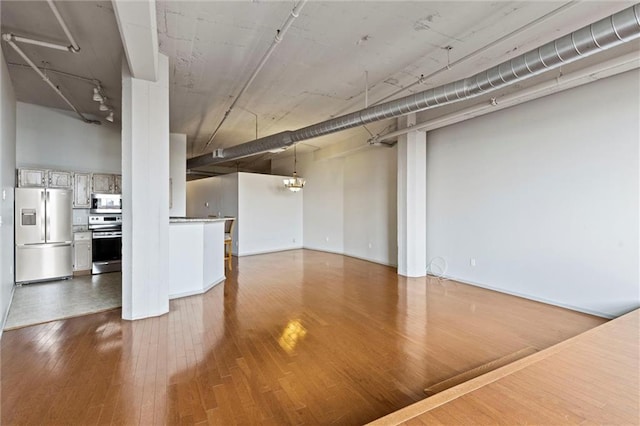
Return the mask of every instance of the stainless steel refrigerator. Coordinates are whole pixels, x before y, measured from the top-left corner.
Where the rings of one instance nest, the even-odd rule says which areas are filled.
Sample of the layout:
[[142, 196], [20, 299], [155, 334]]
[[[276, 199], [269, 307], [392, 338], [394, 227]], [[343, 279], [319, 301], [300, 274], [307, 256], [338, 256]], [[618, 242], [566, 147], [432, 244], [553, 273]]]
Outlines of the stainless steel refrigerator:
[[16, 282], [21, 283], [48, 280], [72, 276], [72, 191], [63, 189], [27, 188], [15, 188], [15, 233], [16, 255]]

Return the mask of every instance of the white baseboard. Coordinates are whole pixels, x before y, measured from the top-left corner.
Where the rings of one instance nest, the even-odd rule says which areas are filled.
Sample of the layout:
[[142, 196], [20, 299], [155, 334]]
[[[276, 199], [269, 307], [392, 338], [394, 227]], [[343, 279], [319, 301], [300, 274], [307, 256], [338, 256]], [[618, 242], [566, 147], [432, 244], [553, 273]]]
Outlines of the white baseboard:
[[332, 250], [328, 250], [323, 248], [308, 246], [304, 246], [303, 249], [305, 249], [323, 252], [335, 254], [358, 259], [386, 266], [393, 267], [397, 267], [397, 264], [393, 263], [389, 263], [377, 260], [377, 259], [368, 258], [351, 254], [346, 253]]
[[165, 311], [159, 311], [153, 312], [147, 315], [142, 316], [142, 315], [135, 316], [130, 318], [125, 318], [123, 315], [122, 319], [126, 321], [133, 321], [150, 318], [158, 317], [169, 313], [169, 310]]
[[2, 326], [0, 329], [0, 340], [2, 337], [3, 331], [5, 326], [12, 303], [15, 290], [15, 283], [12, 287], [12, 289], [11, 294], [9, 299], [9, 303], [7, 306], [6, 312], [4, 314], [2, 322]]
[[223, 282], [227, 278], [223, 275], [222, 277], [200, 290], [191, 291], [179, 293], [171, 294], [169, 296], [169, 300], [172, 300], [190, 296], [198, 295], [203, 294], [210, 290], [210, 289]]
[[442, 278], [490, 290], [506, 294], [555, 306], [587, 314], [609, 319], [615, 318], [615, 316], [605, 313], [563, 303], [539, 297], [529, 294], [516, 292], [493, 286], [482, 283], [475, 282], [448, 275], [443, 275]]
[[253, 251], [243, 252], [235, 256], [239, 257], [250, 256], [264, 254], [280, 252], [295, 250], [303, 249], [303, 246], [291, 246], [293, 247], [289, 247], [269, 250], [263, 250]]

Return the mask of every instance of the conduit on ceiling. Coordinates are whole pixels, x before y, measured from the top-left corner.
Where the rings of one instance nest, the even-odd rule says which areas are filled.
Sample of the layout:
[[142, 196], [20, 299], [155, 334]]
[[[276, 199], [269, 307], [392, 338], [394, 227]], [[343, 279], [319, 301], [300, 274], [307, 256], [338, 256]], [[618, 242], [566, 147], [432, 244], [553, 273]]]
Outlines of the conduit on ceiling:
[[[408, 85], [401, 88], [373, 103], [372, 106], [379, 104], [389, 99], [395, 98], [399, 94], [440, 74], [470, 59], [478, 56], [482, 53], [504, 42], [513, 37], [526, 31], [577, 4], [577, 1], [570, 1], [542, 16], [495, 40], [468, 54], [425, 76], [421, 76], [418, 80]], [[452, 49], [449, 45], [448, 50]]]
[[94, 124], [102, 124], [97, 120], [93, 120], [86, 118], [60, 90], [35, 64], [15, 42], [19, 42], [44, 47], [76, 53], [81, 49], [73, 37], [55, 5], [52, 0], [47, 0], [51, 9], [70, 42], [70, 46], [65, 46], [53, 43], [23, 37], [10, 33], [2, 34], [2, 39], [9, 44], [28, 65], [53, 89], [56, 94], [62, 98], [65, 102], [84, 122]]
[[298, 142], [375, 122], [437, 107], [476, 97], [557, 68], [562, 65], [633, 40], [640, 37], [640, 3], [548, 43], [540, 47], [467, 78], [348, 114], [328, 120], [293, 131], [286, 131], [228, 148], [218, 149], [212, 153], [199, 156], [187, 160], [187, 168], [191, 169], [228, 161], [288, 147]]
[[211, 143], [226, 120], [240, 98], [245, 93], [265, 64], [277, 46], [283, 39], [286, 33], [291, 26], [294, 20], [298, 17], [300, 12], [308, 0], [300, 0], [291, 11], [284, 24], [278, 29], [270, 46], [263, 56], [260, 61], [231, 104], [225, 113], [222, 119], [206, 143], [201, 152], [205, 151]]

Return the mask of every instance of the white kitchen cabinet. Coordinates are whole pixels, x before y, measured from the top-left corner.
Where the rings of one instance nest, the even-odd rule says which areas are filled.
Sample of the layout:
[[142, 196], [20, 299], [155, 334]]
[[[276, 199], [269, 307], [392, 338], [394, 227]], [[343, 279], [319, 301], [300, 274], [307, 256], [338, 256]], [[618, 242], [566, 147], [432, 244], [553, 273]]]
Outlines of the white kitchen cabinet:
[[48, 170], [48, 182], [47, 186], [51, 188], [65, 188], [69, 189], [73, 188], [73, 173], [68, 171]]
[[100, 174], [94, 173], [92, 176], [92, 191], [90, 192], [97, 193], [112, 193], [114, 188], [115, 178], [114, 180], [114, 175], [110, 174]]
[[114, 193], [119, 194], [121, 194], [122, 190], [122, 176], [120, 175], [114, 175], [114, 182], [115, 180], [114, 187]]
[[18, 187], [47, 187], [47, 169], [30, 169], [22, 168], [18, 170]]
[[74, 205], [73, 203], [74, 208], [91, 208], [91, 173], [75, 173], [74, 178], [74, 187], [73, 185], [74, 193]]
[[73, 256], [73, 272], [86, 271], [90, 271], [92, 267], [92, 233], [90, 232], [80, 232], [74, 233]]

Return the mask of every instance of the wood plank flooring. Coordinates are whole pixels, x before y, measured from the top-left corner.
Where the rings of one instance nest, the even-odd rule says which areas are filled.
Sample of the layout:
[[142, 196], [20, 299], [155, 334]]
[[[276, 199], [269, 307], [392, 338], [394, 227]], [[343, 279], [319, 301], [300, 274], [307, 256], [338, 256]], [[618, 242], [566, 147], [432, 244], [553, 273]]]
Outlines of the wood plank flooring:
[[458, 386], [375, 421], [371, 425], [400, 425], [413, 426], [454, 424], [601, 424], [640, 425], [640, 309], [628, 314], [552, 347]]
[[540, 350], [605, 322], [599, 318], [450, 281], [399, 278], [395, 269], [339, 255], [302, 250], [241, 258], [225, 282], [205, 294], [171, 301], [171, 312], [161, 317], [132, 322], [122, 321], [118, 310], [4, 332], [1, 343], [1, 424], [240, 424], [363, 424], [425, 398], [424, 389], [471, 369], [529, 347]]

